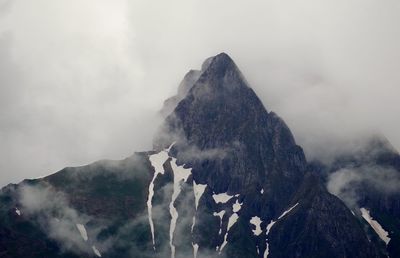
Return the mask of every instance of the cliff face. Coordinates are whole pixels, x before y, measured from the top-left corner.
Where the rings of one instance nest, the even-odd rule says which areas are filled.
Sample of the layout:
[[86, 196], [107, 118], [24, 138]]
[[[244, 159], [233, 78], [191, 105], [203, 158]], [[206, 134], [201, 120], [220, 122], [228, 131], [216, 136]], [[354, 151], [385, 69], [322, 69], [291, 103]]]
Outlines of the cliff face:
[[[201, 69], [189, 72], [181, 84], [178, 94], [166, 102], [163, 112], [166, 118], [154, 140], [154, 151], [138, 153], [122, 161], [104, 161], [78, 168], [67, 168], [48, 177], [6, 187], [2, 190], [0, 214], [0, 253], [5, 257], [25, 256], [30, 257], [73, 257], [77, 256], [132, 257], [341, 257], [382, 257], [379, 244], [370, 243], [359, 219], [336, 197], [330, 194], [315, 173], [310, 173], [303, 151], [296, 143], [287, 125], [275, 113], [267, 111], [236, 65], [228, 55], [222, 53], [206, 60]], [[19, 240], [28, 239], [31, 245], [19, 245]], [[52, 205], [41, 205], [38, 199]]]
[[[354, 213], [361, 218], [367, 232], [368, 237], [380, 247], [387, 250], [390, 257], [400, 257], [400, 196], [400, 155], [391, 145], [385, 137], [380, 135], [375, 135], [355, 149], [342, 154], [337, 157], [332, 164], [326, 165], [314, 165], [314, 170], [320, 175], [324, 175], [325, 180], [329, 191], [341, 198]], [[379, 226], [375, 228], [369, 224], [368, 217], [371, 217]]]

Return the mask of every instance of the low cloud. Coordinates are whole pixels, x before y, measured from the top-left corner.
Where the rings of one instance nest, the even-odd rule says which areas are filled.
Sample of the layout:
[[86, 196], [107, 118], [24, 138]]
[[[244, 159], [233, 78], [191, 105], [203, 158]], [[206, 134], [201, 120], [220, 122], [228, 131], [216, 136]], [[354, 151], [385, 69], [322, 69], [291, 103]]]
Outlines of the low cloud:
[[[60, 244], [62, 250], [79, 254], [93, 254], [92, 245], [96, 246], [101, 253], [112, 252], [117, 248], [124, 250], [132, 256], [149, 257], [155, 257], [151, 242], [148, 225], [148, 214], [146, 209], [132, 219], [128, 219], [118, 226], [117, 231], [107, 238], [99, 238], [100, 234], [114, 222], [102, 220], [78, 211], [68, 202], [68, 195], [54, 189], [50, 184], [40, 184], [38, 185], [22, 185], [19, 189], [19, 201], [20, 209], [26, 218], [36, 221], [44, 233], [51, 239]], [[194, 196], [191, 183], [182, 183], [182, 191], [175, 203], [179, 215], [174, 236], [174, 244], [177, 248], [176, 258], [193, 257], [190, 229], [192, 225], [194, 212]], [[171, 253], [169, 242], [169, 234], [170, 220], [169, 207], [173, 190], [173, 182], [167, 182], [161, 188], [157, 189], [153, 205], [153, 221], [155, 225], [155, 233], [157, 244], [157, 254], [161, 257], [169, 257]], [[224, 254], [220, 255], [214, 250], [201, 246], [198, 254], [198, 258], [208, 258], [225, 257]], [[82, 237], [76, 224], [84, 224], [88, 235], [87, 242]], [[146, 247], [143, 243], [145, 238], [149, 238]]]
[[400, 5], [399, 1], [359, 0], [337, 1], [319, 0], [292, 1], [284, 0], [259, 1], [253, 0], [245, 3], [238, 1], [175, 1], [152, 3], [141, 0], [128, 1], [124, 0], [108, 1], [82, 0], [61, 1], [39, 0], [34, 2], [1, 0], [0, 5], [0, 134], [1, 140], [0, 157], [1, 185], [51, 173], [63, 167], [80, 165], [104, 158], [120, 159], [136, 151], [151, 149], [151, 139], [160, 122], [156, 115], [164, 100], [176, 93], [179, 82], [189, 69], [199, 69], [204, 59], [223, 51], [231, 55], [268, 110], [273, 110], [283, 118], [293, 132], [298, 143], [304, 148], [308, 158], [329, 157], [332, 153], [347, 148], [349, 139], [379, 131], [386, 135], [398, 150], [400, 146], [400, 124], [396, 114], [400, 113], [398, 102], [400, 78], [398, 71], [400, 36]]
[[[20, 187], [19, 196], [19, 200], [21, 208], [26, 215], [31, 216], [36, 219], [40, 226], [42, 231], [51, 239], [57, 241], [63, 250], [71, 252], [93, 254], [91, 247], [93, 244], [100, 250], [106, 250], [110, 245], [110, 240], [98, 241], [97, 236], [104, 227], [99, 225], [95, 226], [92, 223], [89, 227], [87, 223], [94, 219], [85, 214], [79, 212], [70, 206], [64, 193], [55, 191], [50, 185], [40, 185], [34, 186], [24, 185]], [[77, 224], [84, 224], [89, 237], [87, 241], [84, 240], [77, 227]]]
[[337, 196], [345, 202], [350, 207], [358, 207], [358, 203], [364, 194], [360, 191], [361, 187], [365, 191], [372, 191], [388, 194], [400, 193], [400, 176], [399, 172], [393, 169], [379, 166], [362, 166], [355, 168], [347, 168], [341, 169], [329, 175], [327, 186], [329, 192]]

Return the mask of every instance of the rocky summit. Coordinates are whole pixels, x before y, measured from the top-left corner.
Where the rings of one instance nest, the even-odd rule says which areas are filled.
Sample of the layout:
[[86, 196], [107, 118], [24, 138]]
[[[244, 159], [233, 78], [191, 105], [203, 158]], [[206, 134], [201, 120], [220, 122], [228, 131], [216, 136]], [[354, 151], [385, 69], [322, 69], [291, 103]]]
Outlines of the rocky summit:
[[[357, 189], [365, 194], [356, 206], [331, 194], [326, 187], [328, 179], [337, 169], [348, 167], [356, 161], [344, 157], [336, 162], [336, 170], [321, 164], [308, 163], [301, 147], [297, 145], [289, 128], [277, 114], [268, 111], [249, 85], [237, 66], [227, 54], [221, 53], [206, 60], [200, 70], [190, 70], [184, 78], [176, 95], [167, 100], [161, 113], [165, 119], [154, 138], [152, 151], [137, 153], [121, 161], [102, 160], [83, 167], [67, 168], [44, 178], [24, 181], [19, 184], [5, 186], [0, 192], [0, 257], [150, 257], [193, 258], [227, 257], [232, 258], [349, 257], [399, 257], [398, 247], [392, 243], [399, 241], [399, 202], [392, 193], [384, 193], [374, 199], [368, 198], [375, 192], [361, 184]], [[399, 173], [399, 155], [393, 151], [383, 153], [379, 160], [391, 166], [393, 173]]]

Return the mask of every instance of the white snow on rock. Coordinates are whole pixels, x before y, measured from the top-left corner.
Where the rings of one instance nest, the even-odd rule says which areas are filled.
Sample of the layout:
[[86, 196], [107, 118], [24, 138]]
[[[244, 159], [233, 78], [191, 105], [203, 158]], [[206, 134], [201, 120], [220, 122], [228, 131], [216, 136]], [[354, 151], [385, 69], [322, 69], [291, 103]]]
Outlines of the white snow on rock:
[[266, 258], [267, 258], [269, 254], [269, 250], [268, 235], [272, 227], [276, 222], [277, 221], [271, 220], [269, 224], [267, 225], [266, 230], [267, 230], [266, 233], [266, 249], [265, 249], [263, 257]]
[[21, 211], [17, 208], [15, 208], [15, 213], [19, 216], [21, 216]]
[[191, 168], [187, 169], [182, 166], [178, 166], [176, 163], [176, 159], [172, 158], [171, 166], [174, 176], [173, 190], [172, 199], [170, 203], [169, 208], [171, 216], [170, 229], [169, 233], [170, 237], [171, 257], [172, 258], [176, 257], [175, 256], [175, 247], [173, 244], [173, 238], [176, 226], [176, 224], [178, 217], [178, 213], [174, 205], [174, 203], [177, 198], [182, 190], [181, 185], [182, 182], [186, 182], [191, 173]]
[[197, 244], [193, 244], [192, 242], [193, 250], [193, 254], [194, 258], [197, 258], [198, 248], [199, 250], [199, 245]]
[[229, 231], [232, 226], [236, 223], [239, 217], [238, 214], [234, 213], [230, 216], [230, 217], [228, 221], [227, 232]]
[[269, 244], [267, 241], [266, 248], [266, 249], [264, 253], [263, 258], [267, 258], [269, 254]]
[[264, 189], [262, 188], [260, 192], [262, 195], [264, 193]]
[[204, 193], [205, 190], [207, 186], [206, 184], [197, 184], [193, 179], [193, 187], [195, 198], [195, 208], [197, 211], [200, 199]]
[[269, 224], [268, 224], [266, 228], [267, 231], [266, 232], [267, 237], [272, 227], [276, 222], [276, 221], [271, 220]]
[[196, 222], [196, 216], [194, 215], [192, 219], [191, 233], [193, 233]]
[[278, 221], [280, 219], [290, 212], [292, 209], [296, 207], [299, 203], [297, 203], [290, 208], [282, 213], [280, 217], [279, 216]]
[[82, 224], [76, 224], [76, 226], [81, 235], [85, 242], [86, 240], [87, 242], [88, 238], [87, 232], [84, 225]]
[[[222, 244], [219, 249], [219, 251], [220, 255], [223, 249], [226, 245], [228, 243], [227, 239], [230, 228], [236, 223], [239, 217], [240, 216], [236, 213], [239, 212], [241, 208], [243, 203], [239, 203], [239, 202], [237, 199], [236, 201], [232, 206], [233, 212], [234, 212], [229, 218], [228, 223], [227, 230], [225, 234], [223, 243]], [[238, 197], [240, 195], [235, 195], [235, 197]]]
[[93, 244], [92, 249], [96, 256], [101, 257], [102, 257], [101, 253], [99, 251], [96, 247], [96, 245], [95, 247]]
[[251, 218], [250, 223], [255, 226], [255, 229], [252, 230], [254, 235], [257, 236], [259, 236], [262, 232], [261, 225], [262, 221], [259, 216], [255, 216]]
[[218, 212], [215, 212], [213, 214], [213, 216], [218, 216], [220, 219], [220, 225], [219, 234], [223, 233], [222, 232], [222, 223], [223, 217], [225, 213], [225, 210], [223, 210], [217, 213]]
[[230, 229], [237, 221], [239, 217], [237, 213], [233, 213], [230, 217], [228, 221], [227, 231], [226, 232], [224, 238], [224, 240], [222, 244], [219, 249], [219, 250], [220, 255], [223, 249], [226, 245], [228, 243], [227, 239], [228, 235], [228, 233]]
[[360, 210], [362, 214], [362, 216], [374, 230], [378, 235], [386, 244], [386, 245], [389, 243], [390, 239], [388, 236], [389, 235], [387, 231], [385, 231], [381, 225], [375, 220], [370, 216], [370, 211], [365, 208], [361, 208]]
[[233, 212], [236, 213], [239, 211], [240, 211], [241, 208], [243, 203], [239, 203], [239, 202], [237, 199], [236, 201], [233, 205], [232, 208], [233, 206]]
[[153, 249], [155, 249], [154, 225], [153, 223], [152, 216], [152, 202], [154, 194], [154, 183], [156, 179], [159, 174], [164, 174], [165, 172], [163, 166], [163, 165], [167, 160], [169, 158], [167, 149], [162, 151], [156, 154], [149, 156], [149, 159], [155, 171], [151, 183], [150, 181], [149, 189], [149, 193], [147, 203], [148, 212], [148, 216], [152, 237]]
[[267, 225], [266, 230], [266, 238], [267, 236], [266, 243], [266, 249], [264, 253], [264, 258], [267, 258], [269, 254], [269, 250], [268, 235], [269, 234], [271, 229], [275, 223], [285, 216], [300, 203], [297, 203], [291, 207], [287, 210], [282, 213], [278, 218], [277, 221], [271, 220], [269, 224]]
[[149, 157], [150, 162], [154, 169], [156, 174], [161, 173], [159, 174], [164, 174], [164, 168], [163, 166], [167, 159], [169, 158], [167, 150], [163, 150], [158, 153], [151, 155]]
[[212, 196], [215, 202], [218, 203], [227, 203], [230, 199], [234, 197], [238, 197], [239, 195], [239, 194], [232, 196], [233, 195], [229, 195], [226, 193], [221, 193], [219, 194], [213, 194]]
[[[194, 179], [193, 182], [193, 188], [195, 199], [195, 207], [196, 213], [198, 208], [199, 202], [201, 198], [204, 193], [207, 186], [206, 184], [197, 184]], [[199, 247], [198, 244], [194, 243], [192, 243], [194, 255], [194, 258], [198, 257], [197, 256], [197, 252]], [[196, 223], [196, 215], [195, 213], [192, 220], [191, 232], [192, 234]]]

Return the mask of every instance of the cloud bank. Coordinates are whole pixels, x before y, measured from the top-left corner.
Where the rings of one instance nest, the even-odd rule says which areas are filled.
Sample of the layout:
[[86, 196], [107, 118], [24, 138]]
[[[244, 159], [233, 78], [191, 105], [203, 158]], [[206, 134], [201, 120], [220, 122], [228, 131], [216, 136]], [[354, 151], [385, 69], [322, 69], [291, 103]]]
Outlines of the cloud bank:
[[182, 1], [105, 1], [83, 0], [62, 1], [40, 0], [34, 2], [0, 0], [0, 125], [1, 185], [27, 178], [45, 175], [67, 166], [81, 165], [103, 158], [122, 158], [137, 150], [150, 149], [152, 137], [160, 121], [156, 115], [164, 99], [175, 94], [180, 81], [190, 68], [198, 69], [205, 58], [223, 51], [230, 54], [268, 109], [277, 112], [287, 123], [310, 159], [328, 155], [349, 145], [350, 139], [378, 131], [386, 135], [396, 148], [400, 149], [400, 122], [397, 115], [400, 111], [398, 102], [400, 78], [400, 55], [398, 49], [400, 42], [400, 5], [399, 1], [357, 0], [337, 1], [317, 0], [295, 1], [280, 0], [258, 1]]

